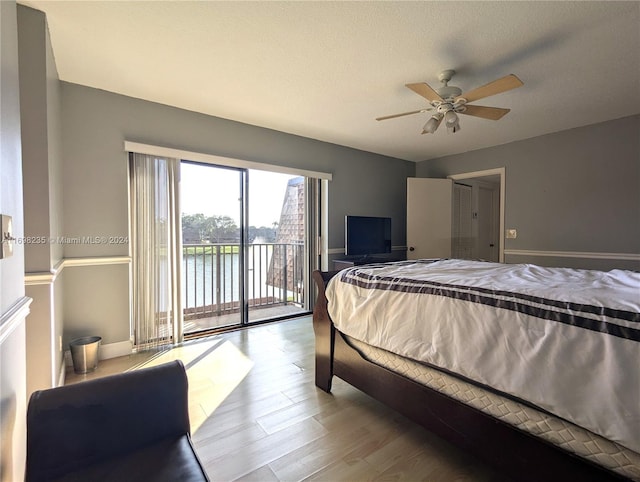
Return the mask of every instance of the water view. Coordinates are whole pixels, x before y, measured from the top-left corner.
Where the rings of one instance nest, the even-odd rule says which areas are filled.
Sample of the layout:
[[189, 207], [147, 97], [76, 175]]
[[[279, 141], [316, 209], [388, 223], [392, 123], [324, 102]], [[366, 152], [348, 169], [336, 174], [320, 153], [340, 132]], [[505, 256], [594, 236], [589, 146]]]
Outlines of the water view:
[[249, 242], [246, 246], [247, 264], [245, 268], [246, 301], [250, 309], [279, 305], [304, 306], [303, 279], [304, 261], [304, 178], [260, 171], [243, 171], [183, 162], [181, 177], [182, 228], [183, 236], [182, 299], [185, 320], [195, 320], [239, 312], [241, 308], [242, 278], [240, 233], [243, 175], [248, 175], [249, 220], [261, 222], [244, 227]]

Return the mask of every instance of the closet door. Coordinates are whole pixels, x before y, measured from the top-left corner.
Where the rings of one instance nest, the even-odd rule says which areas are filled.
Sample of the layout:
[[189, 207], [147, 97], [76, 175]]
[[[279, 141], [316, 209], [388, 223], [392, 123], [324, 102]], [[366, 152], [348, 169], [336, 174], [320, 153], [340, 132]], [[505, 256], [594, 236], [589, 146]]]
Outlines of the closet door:
[[434, 258], [451, 258], [452, 226], [452, 179], [407, 178], [407, 259]]
[[452, 257], [459, 259], [472, 259], [476, 256], [474, 252], [475, 242], [472, 227], [472, 220], [473, 216], [472, 209], [472, 187], [464, 184], [454, 183], [453, 220], [452, 232], [453, 236], [452, 243]]
[[499, 262], [499, 238], [500, 234], [499, 221], [500, 212], [499, 193], [499, 187], [490, 187], [480, 186], [478, 193], [478, 258], [494, 262]]

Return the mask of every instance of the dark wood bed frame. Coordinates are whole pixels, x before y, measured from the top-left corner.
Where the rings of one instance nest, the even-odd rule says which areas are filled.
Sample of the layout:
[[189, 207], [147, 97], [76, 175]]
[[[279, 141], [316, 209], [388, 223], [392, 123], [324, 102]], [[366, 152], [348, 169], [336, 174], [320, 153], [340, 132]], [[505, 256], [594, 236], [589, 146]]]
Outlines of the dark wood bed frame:
[[315, 386], [330, 393], [333, 375], [338, 377], [404, 415], [433, 433], [471, 453], [514, 480], [543, 481], [588, 481], [629, 480], [624, 477], [556, 446], [430, 388], [424, 386], [392, 371], [368, 361], [347, 343], [344, 337], [334, 326], [328, 314], [325, 285], [337, 272], [314, 271], [313, 277], [319, 290], [313, 313], [313, 324], [316, 342]]

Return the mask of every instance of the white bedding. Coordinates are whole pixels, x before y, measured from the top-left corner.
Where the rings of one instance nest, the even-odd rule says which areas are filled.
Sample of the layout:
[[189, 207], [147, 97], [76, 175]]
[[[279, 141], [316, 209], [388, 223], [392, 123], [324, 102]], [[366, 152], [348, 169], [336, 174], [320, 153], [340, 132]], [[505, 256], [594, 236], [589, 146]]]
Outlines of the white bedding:
[[607, 272], [454, 260], [421, 260], [415, 261], [363, 266], [344, 270], [331, 280], [326, 291], [329, 313], [338, 330], [358, 340], [455, 373], [522, 399], [640, 453], [640, 273], [618, 270]]

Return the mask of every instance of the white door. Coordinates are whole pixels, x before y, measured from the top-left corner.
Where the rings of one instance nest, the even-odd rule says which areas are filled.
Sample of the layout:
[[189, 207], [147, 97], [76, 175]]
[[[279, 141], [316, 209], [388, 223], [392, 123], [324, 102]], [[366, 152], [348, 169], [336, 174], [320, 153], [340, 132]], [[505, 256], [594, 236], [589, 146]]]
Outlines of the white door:
[[435, 258], [451, 258], [452, 222], [452, 179], [407, 178], [407, 244], [408, 248], [407, 259]]

